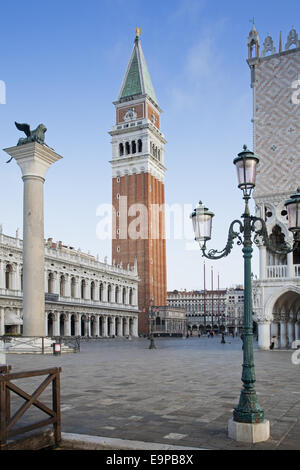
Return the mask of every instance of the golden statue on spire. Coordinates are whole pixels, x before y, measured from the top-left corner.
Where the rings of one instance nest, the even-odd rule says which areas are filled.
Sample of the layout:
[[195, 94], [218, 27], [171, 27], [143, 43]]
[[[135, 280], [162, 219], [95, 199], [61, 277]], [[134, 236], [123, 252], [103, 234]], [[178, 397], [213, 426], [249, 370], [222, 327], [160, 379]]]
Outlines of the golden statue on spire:
[[136, 37], [139, 37], [141, 34], [141, 29], [142, 28], [138, 27], [136, 29]]

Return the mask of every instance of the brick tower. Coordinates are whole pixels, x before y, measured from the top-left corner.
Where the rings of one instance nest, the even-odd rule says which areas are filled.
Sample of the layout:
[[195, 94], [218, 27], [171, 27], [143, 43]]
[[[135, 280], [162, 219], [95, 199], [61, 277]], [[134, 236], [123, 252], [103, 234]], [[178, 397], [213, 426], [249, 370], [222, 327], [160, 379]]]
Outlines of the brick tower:
[[114, 104], [116, 108], [116, 124], [110, 132], [112, 139], [112, 188], [113, 220], [112, 261], [117, 265], [127, 266], [136, 262], [140, 280], [138, 289], [139, 321], [139, 333], [147, 334], [149, 330], [149, 305], [165, 306], [167, 290], [166, 281], [166, 249], [164, 219], [164, 176], [165, 172], [164, 161], [164, 145], [166, 141], [160, 130], [160, 118], [161, 110], [158, 104], [141, 46], [140, 35], [140, 29], [137, 28], [135, 42], [118, 98]]

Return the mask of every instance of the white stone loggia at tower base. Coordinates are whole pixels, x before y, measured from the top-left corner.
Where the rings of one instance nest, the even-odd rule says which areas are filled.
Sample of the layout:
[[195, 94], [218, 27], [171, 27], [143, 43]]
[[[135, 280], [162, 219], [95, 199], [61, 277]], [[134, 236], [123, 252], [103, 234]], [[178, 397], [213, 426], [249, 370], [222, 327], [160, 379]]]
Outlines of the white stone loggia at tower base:
[[21, 169], [24, 186], [23, 213], [23, 277], [24, 281], [23, 292], [23, 336], [46, 336], [45, 321], [44, 250], [45, 252], [44, 239], [44, 204], [43, 187], [47, 170], [54, 163], [63, 158], [46, 145], [42, 145], [36, 142], [33, 142], [4, 149], [4, 151], [14, 158]]

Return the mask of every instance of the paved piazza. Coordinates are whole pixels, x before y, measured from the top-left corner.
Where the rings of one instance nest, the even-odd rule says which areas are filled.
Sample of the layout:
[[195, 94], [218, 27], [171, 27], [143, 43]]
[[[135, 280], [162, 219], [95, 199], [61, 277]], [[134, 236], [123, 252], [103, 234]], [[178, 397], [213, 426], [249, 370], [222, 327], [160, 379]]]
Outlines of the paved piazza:
[[221, 336], [213, 338], [197, 337], [187, 339], [177, 338], [156, 339], [157, 350], [149, 350], [149, 340], [143, 338], [131, 340], [121, 339], [100, 339], [82, 343], [80, 353], [57, 356], [19, 355], [7, 354], [7, 364], [12, 365], [14, 372], [58, 366], [62, 367], [61, 386], [62, 430], [67, 432], [211, 449], [300, 449], [300, 365], [293, 365], [291, 361], [292, 351], [259, 351], [255, 343], [256, 387], [259, 402], [271, 424], [271, 437], [268, 442], [252, 445], [237, 443], [227, 438], [227, 422], [238, 402], [241, 386], [242, 359], [241, 338], [226, 338], [226, 344], [221, 344]]

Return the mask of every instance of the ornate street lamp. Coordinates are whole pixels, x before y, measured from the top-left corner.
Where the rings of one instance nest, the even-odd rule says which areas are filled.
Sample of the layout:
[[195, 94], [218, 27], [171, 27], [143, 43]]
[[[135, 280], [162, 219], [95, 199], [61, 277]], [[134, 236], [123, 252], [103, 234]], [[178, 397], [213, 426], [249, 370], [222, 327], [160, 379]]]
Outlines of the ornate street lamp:
[[[232, 161], [236, 165], [238, 178], [238, 186], [243, 192], [243, 198], [245, 202], [245, 210], [242, 216], [243, 222], [239, 220], [234, 220], [229, 227], [227, 243], [224, 249], [220, 251], [213, 249], [206, 251], [206, 243], [211, 237], [213, 213], [200, 202], [198, 207], [191, 213], [195, 235], [195, 240], [199, 242], [202, 255], [209, 259], [219, 259], [226, 256], [231, 252], [234, 240], [237, 239], [237, 244], [243, 246], [244, 268], [244, 292], [243, 359], [242, 381], [243, 385], [238, 406], [233, 410], [233, 417], [229, 426], [229, 436], [238, 440], [247, 440], [253, 442], [263, 441], [269, 439], [269, 422], [264, 420], [264, 412], [259, 405], [254, 387], [255, 379], [253, 352], [252, 296], [251, 285], [251, 272], [252, 244], [265, 244], [270, 251], [279, 254], [286, 254], [295, 250], [299, 246], [300, 238], [300, 189], [284, 204], [287, 208], [289, 221], [289, 229], [293, 234], [294, 242], [292, 247], [285, 242], [280, 249], [275, 249], [270, 243], [265, 222], [262, 218], [250, 215], [248, 203], [256, 181], [256, 168], [260, 159], [244, 145], [242, 152]], [[252, 426], [249, 438], [245, 437], [246, 427], [238, 426], [239, 423]], [[260, 436], [255, 435], [254, 429], [257, 424], [266, 425], [261, 430]], [[253, 243], [251, 237], [254, 232]]]
[[150, 342], [149, 349], [156, 349], [156, 344], [155, 346], [154, 338], [152, 330], [152, 321], [154, 320], [155, 316], [155, 314], [153, 308], [153, 297], [150, 301], [149, 312], [149, 336]]

